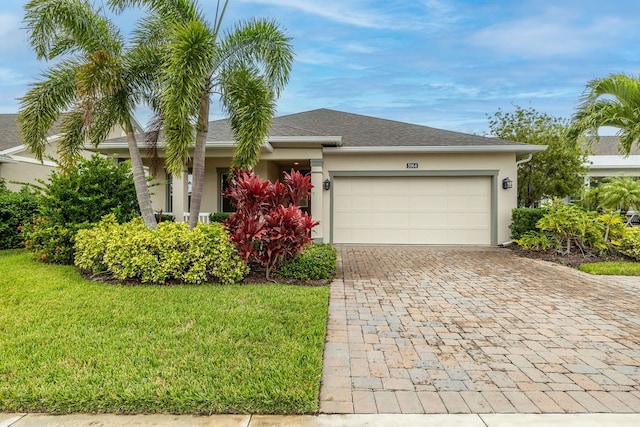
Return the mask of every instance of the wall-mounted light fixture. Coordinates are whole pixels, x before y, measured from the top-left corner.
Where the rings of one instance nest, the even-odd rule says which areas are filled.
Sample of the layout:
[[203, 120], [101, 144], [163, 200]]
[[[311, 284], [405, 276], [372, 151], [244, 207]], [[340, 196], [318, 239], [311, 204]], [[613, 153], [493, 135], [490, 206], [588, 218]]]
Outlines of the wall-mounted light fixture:
[[331, 181], [329, 179], [325, 179], [327, 180], [323, 181], [323, 186], [324, 190], [330, 190], [331, 186]]
[[513, 181], [508, 177], [507, 177], [502, 180], [502, 188], [505, 189], [509, 189], [513, 187]]

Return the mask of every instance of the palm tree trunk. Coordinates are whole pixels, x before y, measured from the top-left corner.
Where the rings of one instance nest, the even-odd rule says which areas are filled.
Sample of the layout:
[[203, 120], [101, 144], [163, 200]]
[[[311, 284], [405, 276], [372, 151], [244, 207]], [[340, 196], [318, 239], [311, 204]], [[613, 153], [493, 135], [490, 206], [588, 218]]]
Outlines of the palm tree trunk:
[[204, 178], [206, 155], [206, 142], [208, 130], [209, 100], [207, 92], [201, 99], [199, 122], [197, 128], [196, 137], [193, 160], [192, 177], [193, 177], [191, 199], [190, 209], [189, 228], [192, 229], [197, 225], [199, 217], [204, 187]]
[[130, 157], [132, 165], [132, 171], [138, 203], [145, 225], [149, 228], [153, 229], [157, 228], [157, 222], [152, 208], [149, 189], [148, 188], [142, 160], [135, 137], [133, 127], [129, 121], [126, 125], [126, 132]]

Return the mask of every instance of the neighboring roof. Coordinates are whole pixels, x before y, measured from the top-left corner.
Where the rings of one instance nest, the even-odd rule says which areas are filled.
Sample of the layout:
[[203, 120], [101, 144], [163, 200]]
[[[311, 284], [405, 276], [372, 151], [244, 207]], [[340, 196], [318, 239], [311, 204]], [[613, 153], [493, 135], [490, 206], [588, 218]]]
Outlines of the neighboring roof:
[[[608, 155], [612, 156], [617, 155], [622, 155], [618, 149], [620, 140], [618, 136], [600, 136], [598, 143], [594, 141], [591, 146], [591, 150], [593, 154], [599, 156]], [[640, 154], [640, 149], [637, 144], [634, 144], [629, 154], [634, 155]]]

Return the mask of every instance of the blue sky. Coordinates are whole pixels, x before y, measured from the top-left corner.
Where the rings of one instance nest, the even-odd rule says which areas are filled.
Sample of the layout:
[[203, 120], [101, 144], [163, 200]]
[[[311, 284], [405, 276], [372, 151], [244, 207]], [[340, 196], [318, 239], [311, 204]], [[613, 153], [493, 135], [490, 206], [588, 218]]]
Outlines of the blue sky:
[[[255, 16], [275, 19], [292, 39], [296, 55], [291, 80], [278, 102], [278, 115], [320, 108], [328, 108], [470, 133], [487, 134], [488, 117], [498, 110], [511, 111], [514, 104], [561, 117], [571, 117], [587, 81], [613, 73], [640, 74], [640, 1], [635, 0], [422, 0], [231, 0], [225, 20], [227, 26]], [[22, 8], [26, 1], [4, 0], [0, 6], [0, 113], [16, 112], [19, 104], [16, 99], [25, 93], [28, 83], [37, 80], [46, 65], [38, 62], [28, 46], [26, 33], [22, 29]], [[115, 20], [124, 30], [130, 29], [138, 14], [130, 13]], [[216, 0], [200, 0], [200, 6], [213, 19]], [[212, 118], [221, 117], [214, 103]]]

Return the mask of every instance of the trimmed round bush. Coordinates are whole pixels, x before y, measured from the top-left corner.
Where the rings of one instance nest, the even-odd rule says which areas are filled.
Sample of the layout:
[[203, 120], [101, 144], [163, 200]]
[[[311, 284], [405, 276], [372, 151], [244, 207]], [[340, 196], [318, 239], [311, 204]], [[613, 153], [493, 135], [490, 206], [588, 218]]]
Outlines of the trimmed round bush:
[[120, 226], [113, 215], [108, 215], [97, 225], [89, 229], [79, 231], [76, 237], [75, 251], [75, 266], [96, 273], [108, 273], [118, 280], [138, 280], [144, 283], [162, 284], [171, 283], [200, 284], [213, 281], [223, 284], [239, 283], [248, 271], [247, 265], [239, 258], [237, 251], [231, 243], [227, 232], [221, 224], [198, 224], [193, 230], [189, 230], [187, 223], [161, 222], [155, 231], [146, 227], [140, 217]]
[[277, 272], [277, 276], [285, 278], [290, 278], [302, 280], [315, 280], [330, 279], [334, 277], [336, 270], [337, 250], [329, 244], [321, 244], [315, 243], [305, 247], [303, 251], [284, 264]]

